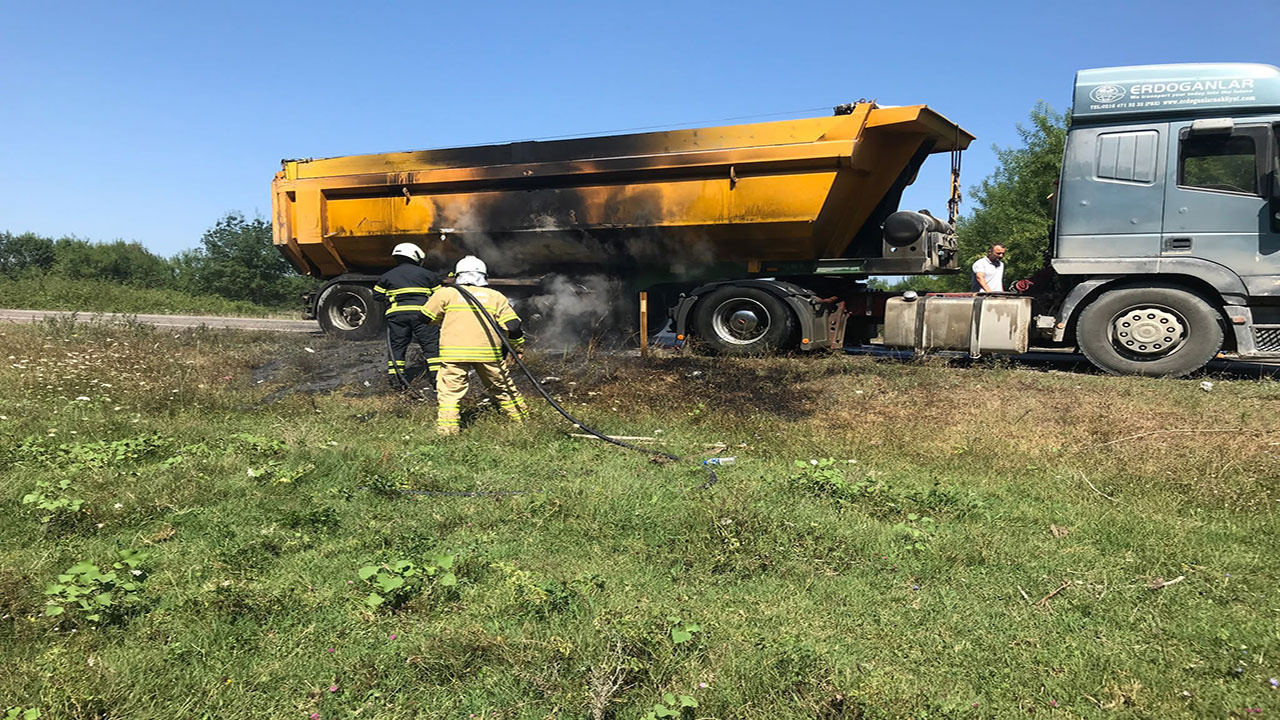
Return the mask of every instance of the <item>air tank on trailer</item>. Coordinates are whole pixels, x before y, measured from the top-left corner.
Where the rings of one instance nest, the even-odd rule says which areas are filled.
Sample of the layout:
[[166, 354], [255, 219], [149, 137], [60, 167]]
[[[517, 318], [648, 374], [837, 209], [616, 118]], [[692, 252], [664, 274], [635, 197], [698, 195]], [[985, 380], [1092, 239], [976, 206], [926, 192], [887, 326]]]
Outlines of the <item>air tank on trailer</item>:
[[700, 285], [777, 277], [795, 278], [930, 273], [956, 268], [954, 232], [947, 223], [911, 212], [894, 219], [892, 238], [881, 229], [929, 154], [964, 150], [973, 137], [927, 106], [883, 107], [864, 102], [839, 107], [833, 116], [684, 130], [287, 161], [273, 181], [274, 243], [299, 272], [327, 280], [311, 306], [327, 331], [355, 337], [374, 337], [382, 326], [368, 287], [390, 264], [389, 250], [399, 242], [415, 242], [428, 252], [427, 265], [442, 269], [469, 252], [485, 258], [495, 277], [529, 285], [548, 275], [613, 275], [638, 290], [659, 285], [691, 289]]

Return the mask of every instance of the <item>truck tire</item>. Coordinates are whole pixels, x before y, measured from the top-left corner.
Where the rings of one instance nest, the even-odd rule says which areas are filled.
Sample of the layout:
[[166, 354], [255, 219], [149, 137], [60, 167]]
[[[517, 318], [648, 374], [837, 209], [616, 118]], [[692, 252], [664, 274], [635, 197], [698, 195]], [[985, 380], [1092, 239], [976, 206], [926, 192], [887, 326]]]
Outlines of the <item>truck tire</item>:
[[317, 319], [325, 333], [334, 337], [347, 340], [369, 340], [377, 338], [385, 331], [385, 320], [381, 304], [375, 301], [371, 287], [349, 283], [337, 283], [326, 288], [317, 301]]
[[795, 346], [798, 322], [794, 314], [780, 298], [762, 289], [727, 285], [714, 290], [699, 302], [693, 312], [693, 327], [698, 336], [710, 350], [716, 353], [737, 355], [758, 354], [788, 350]]
[[1077, 327], [1077, 341], [1081, 350], [1094, 365], [1111, 374], [1129, 374], [1156, 377], [1181, 377], [1202, 368], [1222, 347], [1224, 334], [1218, 313], [1208, 302], [1196, 294], [1174, 287], [1120, 288], [1105, 292], [1082, 311]]

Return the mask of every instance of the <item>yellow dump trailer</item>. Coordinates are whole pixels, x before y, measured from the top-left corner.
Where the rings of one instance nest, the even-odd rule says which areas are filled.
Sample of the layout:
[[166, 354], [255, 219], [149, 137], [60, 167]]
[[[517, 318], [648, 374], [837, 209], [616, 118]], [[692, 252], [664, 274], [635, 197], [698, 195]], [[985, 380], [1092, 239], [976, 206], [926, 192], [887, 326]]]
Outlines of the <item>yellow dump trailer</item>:
[[273, 182], [274, 243], [300, 272], [329, 280], [314, 309], [327, 331], [372, 336], [374, 311], [362, 288], [390, 265], [390, 249], [399, 242], [416, 242], [428, 252], [427, 266], [444, 268], [468, 252], [482, 256], [495, 276], [533, 280], [552, 272], [564, 275], [604, 274], [631, 280], [634, 288], [678, 285], [763, 278], [938, 272], [955, 267], [954, 235], [948, 224], [923, 215], [902, 223], [917, 234], [891, 242], [881, 230], [927, 155], [965, 149], [973, 137], [927, 106], [887, 107], [858, 102], [828, 117], [639, 134], [287, 161]]

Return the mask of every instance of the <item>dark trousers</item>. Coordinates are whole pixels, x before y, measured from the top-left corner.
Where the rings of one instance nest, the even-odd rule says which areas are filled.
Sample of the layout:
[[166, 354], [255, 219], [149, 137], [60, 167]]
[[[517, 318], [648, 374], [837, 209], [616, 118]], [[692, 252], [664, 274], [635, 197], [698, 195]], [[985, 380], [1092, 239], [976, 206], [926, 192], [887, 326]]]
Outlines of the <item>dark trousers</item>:
[[394, 384], [398, 384], [397, 371], [404, 376], [406, 371], [405, 357], [411, 341], [416, 341], [423, 352], [431, 385], [434, 388], [436, 374], [440, 366], [439, 349], [440, 325], [428, 322], [420, 312], [410, 311], [386, 315], [386, 319], [390, 342], [391, 357], [388, 361], [388, 380]]

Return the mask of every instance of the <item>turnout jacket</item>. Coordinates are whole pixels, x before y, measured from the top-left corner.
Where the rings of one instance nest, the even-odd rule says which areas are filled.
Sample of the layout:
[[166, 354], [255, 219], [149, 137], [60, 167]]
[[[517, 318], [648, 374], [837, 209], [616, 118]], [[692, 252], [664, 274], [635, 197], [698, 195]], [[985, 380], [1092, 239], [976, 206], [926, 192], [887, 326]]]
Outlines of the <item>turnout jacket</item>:
[[422, 312], [428, 299], [441, 285], [440, 278], [435, 272], [408, 262], [400, 264], [383, 274], [374, 288], [375, 297], [390, 304], [384, 314], [404, 312]]
[[[455, 287], [446, 286], [431, 296], [423, 312], [430, 322], [441, 322], [440, 357], [443, 362], [500, 362], [503, 356], [502, 342], [477, 308], [468, 301]], [[505, 331], [511, 345], [519, 350], [524, 342], [520, 319], [503, 293], [488, 287], [465, 286], [467, 290], [487, 309], [489, 313]]]

